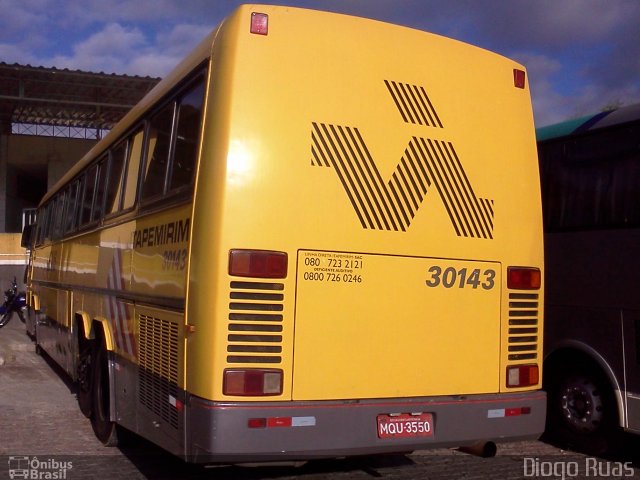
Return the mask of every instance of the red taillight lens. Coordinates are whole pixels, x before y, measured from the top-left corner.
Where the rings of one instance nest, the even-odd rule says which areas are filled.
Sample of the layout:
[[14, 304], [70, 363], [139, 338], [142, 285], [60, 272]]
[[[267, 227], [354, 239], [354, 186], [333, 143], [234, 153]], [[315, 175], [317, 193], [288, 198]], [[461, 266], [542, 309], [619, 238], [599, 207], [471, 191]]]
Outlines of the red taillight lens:
[[271, 396], [282, 394], [283, 374], [282, 370], [272, 369], [226, 369], [224, 372], [223, 389], [223, 394], [231, 396]]
[[514, 86], [518, 88], [524, 89], [525, 87], [526, 74], [525, 71], [519, 69], [515, 69], [513, 70], [514, 82]]
[[254, 34], [264, 35], [268, 35], [268, 15], [263, 13], [259, 13], [253, 12], [251, 15], [251, 23], [250, 32]]
[[507, 274], [507, 285], [509, 289], [526, 290], [536, 290], [541, 288], [541, 273], [540, 269], [531, 267], [508, 267]]
[[229, 274], [233, 276], [261, 278], [285, 278], [287, 275], [287, 267], [288, 261], [287, 254], [283, 252], [256, 250], [247, 250], [235, 249], [230, 251], [229, 256]]
[[524, 387], [537, 385], [539, 381], [539, 369], [538, 365], [532, 364], [527, 365], [507, 366], [507, 387]]

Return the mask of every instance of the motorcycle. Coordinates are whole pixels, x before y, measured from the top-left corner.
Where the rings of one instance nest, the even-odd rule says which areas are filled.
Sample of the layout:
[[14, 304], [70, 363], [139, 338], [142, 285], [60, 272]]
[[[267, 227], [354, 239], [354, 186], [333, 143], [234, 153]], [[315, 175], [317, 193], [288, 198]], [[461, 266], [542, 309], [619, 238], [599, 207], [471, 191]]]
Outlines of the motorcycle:
[[4, 302], [0, 307], [0, 328], [8, 324], [12, 317], [14, 312], [16, 312], [23, 323], [25, 322], [25, 318], [24, 314], [26, 310], [26, 296], [24, 292], [18, 292], [17, 283], [15, 277], [14, 278], [11, 287], [4, 292]]

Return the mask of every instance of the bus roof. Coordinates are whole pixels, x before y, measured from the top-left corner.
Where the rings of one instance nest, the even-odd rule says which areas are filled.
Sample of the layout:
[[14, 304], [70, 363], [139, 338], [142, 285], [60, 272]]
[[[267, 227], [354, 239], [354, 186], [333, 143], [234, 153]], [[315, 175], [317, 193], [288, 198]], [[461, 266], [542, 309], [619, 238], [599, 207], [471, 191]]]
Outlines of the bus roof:
[[582, 117], [565, 121], [536, 129], [536, 138], [538, 142], [554, 139], [621, 124], [631, 122], [636, 120], [640, 120], [640, 103], [638, 103], [616, 109], [589, 115]]

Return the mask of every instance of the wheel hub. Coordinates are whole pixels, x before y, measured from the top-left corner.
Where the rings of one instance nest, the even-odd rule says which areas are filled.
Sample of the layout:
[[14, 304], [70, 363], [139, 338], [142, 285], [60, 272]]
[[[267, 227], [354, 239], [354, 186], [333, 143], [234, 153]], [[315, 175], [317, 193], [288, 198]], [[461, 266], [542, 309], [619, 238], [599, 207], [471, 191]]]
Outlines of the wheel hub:
[[580, 433], [590, 433], [597, 430], [602, 421], [603, 413], [602, 402], [600, 393], [594, 384], [589, 380], [585, 378], [570, 379], [561, 391], [561, 407], [564, 418], [570, 428]]

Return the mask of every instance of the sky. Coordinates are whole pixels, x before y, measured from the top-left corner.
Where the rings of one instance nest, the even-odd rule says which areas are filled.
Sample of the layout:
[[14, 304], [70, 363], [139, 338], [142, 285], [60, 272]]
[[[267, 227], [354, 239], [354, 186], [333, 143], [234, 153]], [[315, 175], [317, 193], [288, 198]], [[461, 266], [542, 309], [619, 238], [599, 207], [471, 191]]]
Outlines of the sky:
[[[440, 34], [494, 51], [522, 63], [528, 68], [536, 126], [542, 126], [611, 108], [640, 102], [640, 0], [281, 0], [274, 3], [345, 13], [390, 22]], [[0, 62], [98, 72], [157, 77], [164, 76], [208, 33], [242, 1], [231, 0], [0, 0]]]

